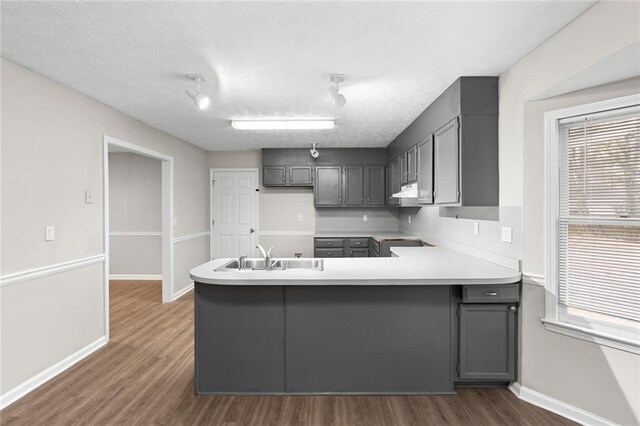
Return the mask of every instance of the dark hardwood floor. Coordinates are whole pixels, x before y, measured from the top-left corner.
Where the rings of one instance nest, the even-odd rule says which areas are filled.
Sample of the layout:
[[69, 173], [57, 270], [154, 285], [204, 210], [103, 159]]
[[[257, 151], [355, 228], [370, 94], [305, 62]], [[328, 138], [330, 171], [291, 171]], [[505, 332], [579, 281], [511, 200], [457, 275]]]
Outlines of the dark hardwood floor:
[[112, 281], [110, 288], [111, 340], [106, 346], [0, 412], [0, 425], [149, 424], [188, 425], [194, 424], [223, 425], [360, 425], [364, 426], [423, 425], [565, 425], [574, 424], [563, 418], [517, 399], [507, 388], [459, 388], [455, 396], [195, 396], [193, 390], [193, 332], [192, 328], [193, 298], [191, 292], [172, 304], [161, 304], [161, 282], [135, 281]]

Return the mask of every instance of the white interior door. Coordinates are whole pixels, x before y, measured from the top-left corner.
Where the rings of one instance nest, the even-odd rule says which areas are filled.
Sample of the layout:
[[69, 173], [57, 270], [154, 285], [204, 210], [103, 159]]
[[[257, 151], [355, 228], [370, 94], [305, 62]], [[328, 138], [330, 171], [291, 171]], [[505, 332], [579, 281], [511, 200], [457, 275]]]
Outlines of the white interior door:
[[212, 258], [238, 257], [242, 255], [254, 256], [257, 242], [258, 220], [258, 170], [219, 170], [211, 169], [211, 204], [210, 208], [211, 214], [211, 254]]

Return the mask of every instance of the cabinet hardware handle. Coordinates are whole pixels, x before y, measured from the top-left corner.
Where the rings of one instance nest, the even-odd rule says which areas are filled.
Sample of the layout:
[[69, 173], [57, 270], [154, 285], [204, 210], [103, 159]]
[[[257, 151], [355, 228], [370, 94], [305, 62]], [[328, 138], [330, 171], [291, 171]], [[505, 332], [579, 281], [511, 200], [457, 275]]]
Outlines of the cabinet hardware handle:
[[488, 296], [497, 296], [497, 292], [485, 292], [484, 294]]
[[327, 253], [328, 256], [332, 256], [334, 254], [332, 253]]
[[332, 243], [330, 242], [327, 243], [328, 246], [332, 246]]
[[512, 312], [516, 312], [517, 308], [514, 306], [512, 306], [508, 309]]

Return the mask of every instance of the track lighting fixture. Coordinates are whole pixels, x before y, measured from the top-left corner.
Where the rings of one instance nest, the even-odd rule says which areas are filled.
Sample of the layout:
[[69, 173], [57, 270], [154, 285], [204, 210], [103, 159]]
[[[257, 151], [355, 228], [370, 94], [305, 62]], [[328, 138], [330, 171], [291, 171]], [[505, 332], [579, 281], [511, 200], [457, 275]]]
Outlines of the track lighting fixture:
[[196, 89], [191, 88], [187, 88], [185, 91], [187, 95], [191, 97], [199, 109], [205, 109], [209, 107], [210, 103], [210, 98], [206, 94], [201, 92], [201, 83], [206, 83], [207, 79], [200, 74], [188, 74], [187, 77], [192, 80], [196, 83]]
[[312, 157], [312, 158], [316, 159], [318, 158], [320, 154], [318, 150], [316, 148], [316, 142], [312, 143], [312, 147], [310, 150], [310, 154]]
[[340, 109], [346, 104], [346, 100], [345, 96], [339, 93], [339, 84], [344, 81], [344, 74], [332, 74], [330, 77], [330, 82], [329, 93], [333, 100], [333, 104], [336, 109]]

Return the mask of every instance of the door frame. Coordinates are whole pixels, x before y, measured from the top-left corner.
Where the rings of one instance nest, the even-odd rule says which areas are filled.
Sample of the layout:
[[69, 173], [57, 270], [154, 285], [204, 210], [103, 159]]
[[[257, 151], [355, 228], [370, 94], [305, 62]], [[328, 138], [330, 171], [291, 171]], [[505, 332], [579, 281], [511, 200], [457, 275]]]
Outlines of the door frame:
[[105, 334], [109, 337], [109, 210], [109, 146], [116, 146], [132, 153], [159, 160], [161, 161], [161, 205], [162, 227], [161, 231], [162, 271], [162, 302], [165, 303], [174, 301], [173, 292], [174, 270], [173, 224], [174, 210], [174, 158], [165, 154], [109, 136], [104, 134], [103, 141], [103, 233], [105, 259], [104, 266], [104, 292], [105, 314]]
[[212, 195], [213, 191], [213, 186], [214, 174], [217, 172], [253, 172], [255, 175], [257, 187], [257, 192], [255, 207], [255, 224], [256, 244], [260, 244], [260, 220], [259, 207], [261, 184], [259, 168], [209, 168], [209, 183], [208, 185], [209, 189], [208, 193], [209, 199], [209, 230], [210, 234], [209, 245], [209, 256], [210, 260], [214, 260], [213, 253], [213, 241], [214, 237], [213, 230], [213, 199]]

